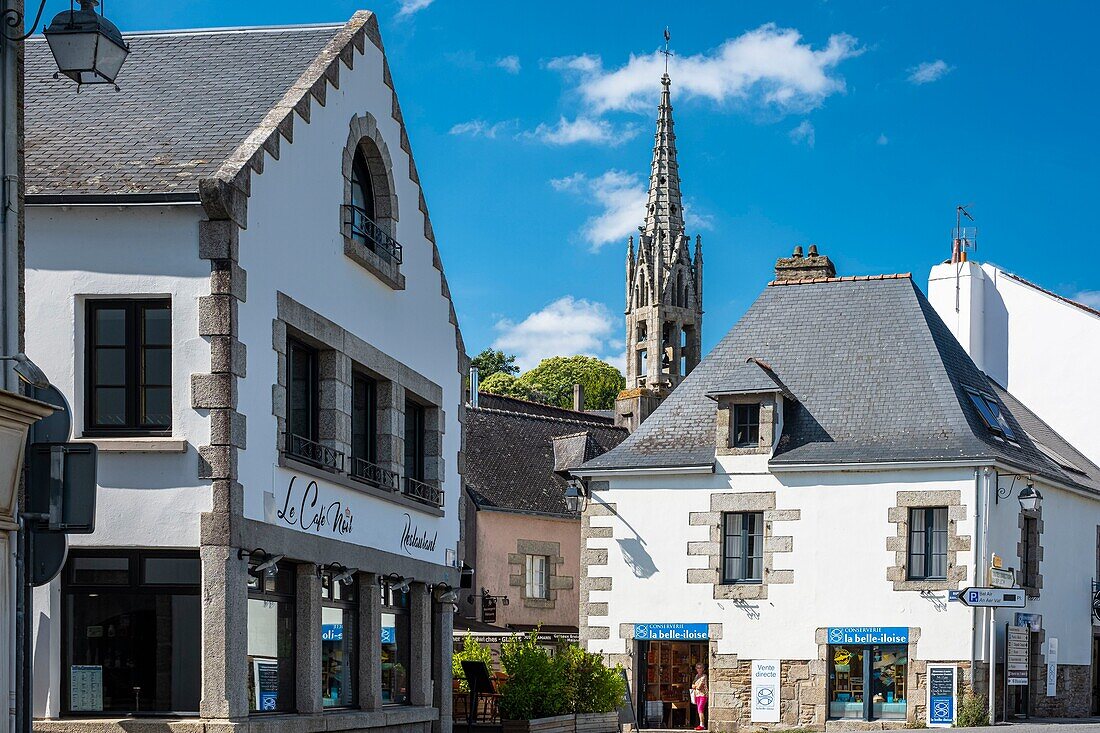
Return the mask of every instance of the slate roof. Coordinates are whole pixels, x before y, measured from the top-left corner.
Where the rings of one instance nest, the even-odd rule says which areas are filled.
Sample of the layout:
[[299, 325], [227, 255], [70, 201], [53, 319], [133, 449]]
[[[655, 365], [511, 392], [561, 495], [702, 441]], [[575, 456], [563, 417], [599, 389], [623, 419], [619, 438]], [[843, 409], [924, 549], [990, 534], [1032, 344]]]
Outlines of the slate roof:
[[755, 361], [747, 361], [742, 364], [731, 365], [721, 384], [708, 391], [708, 396], [766, 393], [773, 392], [784, 392], [783, 388], [767, 370]]
[[580, 420], [599, 424], [614, 425], [613, 411], [587, 411], [580, 413], [570, 409], [496, 394], [479, 391], [479, 406], [484, 408], [531, 414], [574, 421]]
[[262, 121], [344, 26], [326, 25], [124, 34], [132, 51], [118, 78], [120, 92], [106, 85], [85, 87], [78, 97], [72, 81], [52, 78], [57, 68], [45, 41], [40, 36], [26, 42], [26, 195], [193, 194], [197, 201], [199, 179], [212, 175]]
[[[795, 400], [786, 402], [784, 436], [770, 463], [775, 468], [792, 464], [837, 464], [947, 460], [1004, 461], [1025, 471], [1100, 491], [1100, 470], [1071, 448], [1029, 410], [980, 372], [909, 276], [878, 276], [769, 284], [737, 324], [641, 426], [617, 448], [585, 464], [584, 469], [710, 465], [714, 460], [717, 403], [706, 395], [727, 385], [733, 374], [742, 374], [750, 356], [767, 363]], [[964, 390], [969, 386], [999, 396], [1019, 444], [998, 439], [990, 433]], [[1065, 470], [1036, 447], [1028, 433], [1071, 452], [1075, 463], [1088, 464], [1084, 475]]]
[[[555, 438], [560, 438], [557, 460], [573, 467], [612, 448], [627, 437], [626, 430], [610, 424], [598, 417], [553, 407], [565, 417], [480, 407], [467, 407], [464, 426], [466, 442], [464, 479], [469, 493], [478, 508], [506, 510], [575, 517], [567, 510], [564, 497], [567, 482], [555, 472]], [[484, 406], [484, 394], [478, 398]]]

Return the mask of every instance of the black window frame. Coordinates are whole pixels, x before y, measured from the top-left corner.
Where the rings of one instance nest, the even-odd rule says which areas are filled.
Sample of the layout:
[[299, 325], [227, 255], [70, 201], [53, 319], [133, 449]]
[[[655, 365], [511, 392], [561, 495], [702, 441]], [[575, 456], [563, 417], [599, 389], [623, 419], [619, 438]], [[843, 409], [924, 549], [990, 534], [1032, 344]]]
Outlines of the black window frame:
[[[762, 511], [745, 511], [741, 512], [725, 512], [722, 516], [722, 549], [720, 575], [722, 585], [754, 585], [763, 583], [763, 547], [765, 535], [765, 528]], [[758, 551], [750, 554], [750, 540], [754, 537], [758, 537]], [[731, 573], [729, 566], [732, 561], [740, 562], [740, 573]], [[751, 532], [750, 518], [755, 518], [759, 532]], [[737, 541], [738, 556], [731, 555], [732, 541]], [[731, 531], [731, 524], [739, 520], [740, 526]], [[745, 561], [749, 557], [750, 566], [747, 571]]]
[[[322, 683], [322, 707], [325, 712], [360, 708], [360, 704], [358, 692], [360, 656], [359, 652], [361, 648], [359, 621], [360, 615], [360, 594], [363, 587], [359, 577], [353, 576], [352, 583], [343, 585], [343, 598], [337, 599], [334, 592], [334, 579], [337, 574], [330, 571], [323, 571], [321, 575], [321, 607], [341, 609], [346, 619], [348, 610], [351, 618], [350, 653], [350, 660], [345, 662], [350, 670], [350, 701], [343, 704], [324, 706], [324, 689]], [[324, 655], [322, 650], [322, 676], [324, 673]], [[348, 635], [346, 625], [343, 634]], [[322, 628], [324, 623], [322, 617]]]
[[[364, 205], [360, 209], [364, 215], [373, 222], [377, 222], [377, 206], [375, 200], [373, 180], [365, 155], [361, 146], [357, 146], [353, 159], [352, 170], [352, 186], [359, 189]], [[363, 236], [359, 241], [365, 241], [367, 237]], [[359, 238], [359, 234], [352, 236]]]
[[[124, 713], [116, 711], [71, 711], [71, 693], [72, 646], [72, 620], [69, 615], [68, 596], [75, 592], [82, 593], [140, 595], [188, 595], [201, 596], [201, 569], [199, 583], [175, 584], [162, 583], [145, 585], [145, 560], [164, 558], [201, 560], [197, 550], [71, 548], [60, 576], [61, 609], [60, 613], [61, 631], [61, 715], [66, 718], [89, 718], [116, 717], [139, 714], [143, 711]], [[126, 558], [128, 562], [128, 578], [126, 583], [83, 583], [74, 580], [74, 559], [97, 558]], [[198, 704], [195, 709], [166, 712], [148, 712], [143, 714], [163, 717], [199, 715]], [[201, 687], [202, 671], [201, 661], [197, 670], [201, 705]], [[201, 606], [199, 610], [201, 624]]]
[[[171, 337], [172, 298], [110, 298], [87, 300], [85, 309], [84, 388], [84, 435], [90, 437], [124, 437], [167, 436], [172, 434], [172, 409], [171, 358], [169, 384], [145, 384], [142, 378], [142, 356], [145, 349], [167, 349], [171, 357], [174, 345]], [[97, 411], [96, 390], [98, 383], [96, 351], [101, 348], [123, 348], [126, 374], [124, 385], [126, 408], [125, 424], [121, 425], [103, 425], [95, 423]], [[125, 312], [124, 343], [122, 347], [98, 346], [96, 316], [100, 310], [121, 310]], [[166, 426], [141, 421], [142, 392], [143, 388], [167, 388], [169, 392], [169, 422]], [[168, 310], [171, 336], [168, 345], [145, 345], [143, 335], [144, 313], [149, 310]]]
[[421, 482], [425, 482], [426, 458], [426, 414], [428, 408], [412, 399], [406, 398], [405, 406], [404, 455], [403, 465], [406, 477]]
[[1014, 443], [1018, 440], [1007, 420], [1004, 408], [993, 395], [970, 387], [964, 387], [966, 392], [972, 404], [987, 427], [994, 434]]
[[[318, 442], [319, 436], [320, 408], [319, 350], [299, 339], [290, 336], [287, 341], [287, 433], [312, 442]], [[296, 416], [296, 408], [294, 404], [295, 388], [295, 374], [297, 359], [305, 358], [308, 370], [306, 377], [307, 383], [307, 395], [310, 399], [308, 405], [304, 408], [308, 414], [307, 425], [301, 426]], [[305, 427], [309, 433], [298, 432], [299, 427]]]
[[[245, 623], [246, 639], [248, 632], [248, 615], [247, 600], [261, 600], [286, 605], [290, 611], [290, 620], [291, 642], [288, 647], [289, 651], [289, 703], [268, 711], [253, 709], [253, 701], [250, 696], [248, 703], [248, 716], [265, 716], [297, 713], [297, 702], [298, 659], [297, 648], [298, 640], [297, 575], [298, 569], [295, 564], [284, 560], [277, 563], [277, 574], [288, 579], [289, 592], [277, 590], [277, 583], [274, 589], [267, 589], [268, 575], [264, 572], [256, 573], [253, 569], [257, 562], [249, 562]], [[282, 697], [281, 687], [284, 680], [280, 676], [280, 686], [279, 697]], [[252, 675], [253, 667], [249, 663], [247, 672]], [[246, 657], [249, 656], [246, 642]], [[277, 661], [281, 664], [282, 659], [277, 657]]]
[[[733, 448], [754, 448], [759, 447], [760, 437], [760, 403], [736, 403], [732, 406], [730, 442]], [[745, 439], [738, 438], [743, 427], [747, 434]]]
[[[906, 562], [907, 580], [927, 580], [946, 581], [948, 572], [949, 512], [946, 506], [934, 507], [910, 507], [908, 514], [908, 524]], [[936, 535], [943, 535], [942, 552], [936, 552]], [[936, 564], [936, 558], [940, 558], [943, 574], [930, 571]]]
[[[378, 443], [377, 411], [378, 405], [378, 384], [377, 380], [360, 371], [355, 371], [353, 375], [352, 392], [352, 414], [351, 457], [373, 463], [377, 463]], [[360, 395], [364, 395], [365, 400], [364, 415], [357, 416]], [[357, 431], [356, 423], [361, 421], [363, 423]]]
[[1021, 552], [1020, 563], [1022, 571], [1021, 576], [1021, 587], [1030, 590], [1038, 590], [1039, 563], [1038, 552], [1041, 542], [1039, 530], [1039, 517], [1032, 513], [1024, 512], [1022, 516], [1023, 524], [1021, 536]]

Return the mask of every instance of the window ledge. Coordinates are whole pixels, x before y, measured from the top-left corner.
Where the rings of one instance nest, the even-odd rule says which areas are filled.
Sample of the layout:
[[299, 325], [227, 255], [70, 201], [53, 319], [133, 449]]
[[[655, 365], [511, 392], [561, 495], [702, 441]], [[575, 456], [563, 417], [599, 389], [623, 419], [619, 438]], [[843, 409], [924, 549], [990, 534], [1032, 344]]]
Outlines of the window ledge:
[[281, 452], [278, 461], [279, 466], [307, 475], [324, 480], [349, 489], [412, 509], [431, 516], [440, 517], [446, 516], [444, 510], [407, 497], [398, 491], [388, 491], [358, 480], [352, 479], [343, 474], [328, 471], [297, 460]]
[[398, 263], [388, 258], [379, 255], [372, 251], [364, 244], [348, 236], [344, 236], [344, 252], [346, 256], [369, 271], [390, 288], [396, 290], [405, 290], [405, 277], [401, 273]]
[[185, 439], [168, 437], [120, 437], [116, 438], [102, 437], [85, 437], [76, 439], [75, 442], [94, 444], [100, 453], [162, 453], [181, 454], [187, 451], [188, 444]]

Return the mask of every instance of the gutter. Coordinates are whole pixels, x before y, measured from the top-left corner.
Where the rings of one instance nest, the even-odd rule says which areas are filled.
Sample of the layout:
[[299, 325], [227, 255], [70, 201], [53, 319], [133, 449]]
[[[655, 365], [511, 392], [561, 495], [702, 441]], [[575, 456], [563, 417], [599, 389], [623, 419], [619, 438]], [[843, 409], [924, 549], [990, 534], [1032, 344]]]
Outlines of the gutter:
[[26, 194], [25, 199], [26, 206], [123, 206], [146, 205], [201, 205], [200, 199], [197, 192], [109, 194]]
[[647, 468], [643, 467], [608, 468], [586, 468], [571, 469], [569, 474], [590, 478], [626, 476], [634, 476], [680, 474], [714, 474], [714, 462], [705, 464], [690, 464], [679, 466], [667, 466]]

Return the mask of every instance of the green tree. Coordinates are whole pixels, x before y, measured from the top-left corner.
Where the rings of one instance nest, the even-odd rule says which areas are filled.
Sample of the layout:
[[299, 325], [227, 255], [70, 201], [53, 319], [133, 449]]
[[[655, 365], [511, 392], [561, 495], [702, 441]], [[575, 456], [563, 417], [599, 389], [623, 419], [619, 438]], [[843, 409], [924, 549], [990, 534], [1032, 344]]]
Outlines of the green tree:
[[513, 376], [519, 373], [519, 368], [515, 365], [516, 355], [507, 354], [501, 350], [495, 350], [487, 348], [472, 358], [470, 364], [478, 369], [480, 380], [484, 381], [491, 376], [498, 373], [502, 373]]
[[576, 355], [568, 357], [553, 357], [543, 360], [533, 369], [521, 375], [516, 381], [529, 389], [532, 393], [544, 396], [546, 402], [565, 408], [573, 407], [573, 386], [578, 383], [583, 387], [586, 407], [590, 409], [613, 409], [616, 395], [625, 388], [625, 379], [618, 369], [599, 359], [587, 356]]
[[486, 379], [481, 381], [479, 391], [527, 400], [533, 400], [534, 396], [531, 390], [526, 384], [522, 383], [513, 375], [503, 372], [496, 372]]
[[459, 682], [461, 692], [468, 692], [469, 690], [461, 663], [464, 660], [485, 662], [491, 674], [493, 670], [493, 659], [490, 647], [478, 643], [468, 632], [463, 641], [462, 649], [453, 653], [452, 660], [452, 670], [453, 678]]

